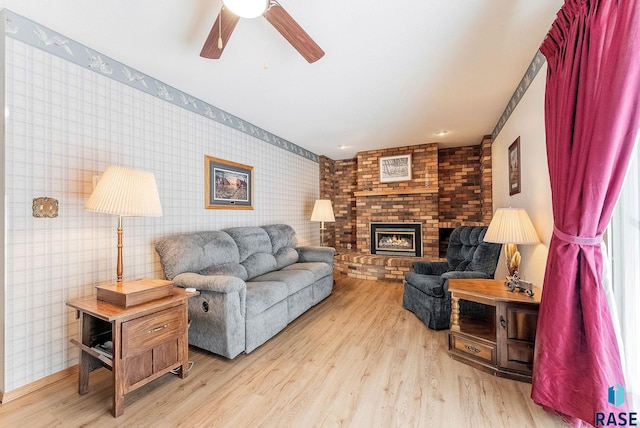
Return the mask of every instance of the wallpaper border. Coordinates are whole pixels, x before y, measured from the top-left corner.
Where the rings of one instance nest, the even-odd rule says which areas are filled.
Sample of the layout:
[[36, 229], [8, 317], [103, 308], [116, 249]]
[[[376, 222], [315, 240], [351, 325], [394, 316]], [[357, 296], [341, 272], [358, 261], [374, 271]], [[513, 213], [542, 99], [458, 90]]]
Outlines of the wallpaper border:
[[529, 87], [542, 67], [546, 60], [542, 53], [538, 50], [534, 56], [527, 70], [518, 85], [507, 106], [503, 112], [492, 133], [492, 141], [495, 141], [498, 135], [521, 100]]
[[5, 18], [5, 35], [15, 39], [103, 75], [119, 82], [200, 115], [294, 154], [313, 161], [319, 163], [318, 155], [214, 106], [149, 76], [48, 28], [13, 12], [4, 8]]

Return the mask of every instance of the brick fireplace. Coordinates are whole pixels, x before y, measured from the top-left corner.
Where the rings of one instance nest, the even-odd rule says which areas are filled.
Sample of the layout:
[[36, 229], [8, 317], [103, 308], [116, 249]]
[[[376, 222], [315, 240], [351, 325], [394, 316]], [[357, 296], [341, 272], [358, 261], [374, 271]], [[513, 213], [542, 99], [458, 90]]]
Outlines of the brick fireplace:
[[[337, 248], [339, 254], [336, 260], [336, 271], [351, 276], [370, 279], [395, 280], [402, 279], [416, 257], [393, 254], [371, 254], [372, 244], [370, 226], [377, 223], [406, 224], [419, 224], [421, 228], [422, 259], [436, 260], [441, 257], [441, 229], [451, 229], [461, 225], [475, 225], [488, 224], [492, 214], [491, 185], [491, 139], [487, 135], [479, 145], [445, 149], [439, 149], [437, 143], [361, 152], [353, 159], [335, 161], [321, 156], [320, 169], [320, 197], [333, 200], [336, 222], [329, 224], [329, 244]], [[379, 159], [383, 157], [404, 155], [411, 154], [412, 176], [411, 180], [397, 182], [381, 182], [379, 178]]]

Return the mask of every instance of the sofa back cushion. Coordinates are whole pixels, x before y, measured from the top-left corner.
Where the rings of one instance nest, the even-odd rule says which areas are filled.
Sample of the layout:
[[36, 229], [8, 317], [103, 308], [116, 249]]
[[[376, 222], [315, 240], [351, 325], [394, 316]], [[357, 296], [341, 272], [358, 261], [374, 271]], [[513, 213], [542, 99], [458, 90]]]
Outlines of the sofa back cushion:
[[247, 272], [247, 279], [251, 279], [255, 277], [277, 269], [276, 259], [272, 253], [272, 246], [271, 241], [267, 233], [263, 228], [257, 227], [236, 227], [224, 230], [234, 241], [238, 248], [240, 264], [243, 265]]
[[296, 249], [297, 245], [297, 237], [295, 231], [291, 226], [284, 224], [274, 224], [276, 225], [261, 226], [266, 232], [270, 239], [272, 247], [272, 253], [276, 259], [277, 269], [281, 269], [298, 261], [299, 255]]
[[172, 236], [159, 241], [156, 246], [166, 278], [171, 280], [180, 273], [189, 272], [198, 273], [212, 267], [229, 264], [236, 264], [240, 262], [238, 247], [230, 235], [222, 231], [206, 231]]

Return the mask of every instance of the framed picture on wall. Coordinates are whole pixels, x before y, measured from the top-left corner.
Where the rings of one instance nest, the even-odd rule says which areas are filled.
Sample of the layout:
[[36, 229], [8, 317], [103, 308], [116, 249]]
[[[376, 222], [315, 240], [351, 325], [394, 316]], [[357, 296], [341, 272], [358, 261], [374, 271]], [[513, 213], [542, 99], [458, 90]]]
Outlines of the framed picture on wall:
[[508, 152], [509, 170], [509, 194], [513, 195], [521, 192], [521, 166], [520, 143], [520, 136], [509, 146]]
[[253, 167], [205, 155], [205, 209], [234, 209], [253, 210]]
[[400, 155], [396, 156], [382, 157], [379, 159], [380, 183], [389, 182], [404, 181], [411, 180], [412, 176], [411, 169], [411, 154], [406, 155]]

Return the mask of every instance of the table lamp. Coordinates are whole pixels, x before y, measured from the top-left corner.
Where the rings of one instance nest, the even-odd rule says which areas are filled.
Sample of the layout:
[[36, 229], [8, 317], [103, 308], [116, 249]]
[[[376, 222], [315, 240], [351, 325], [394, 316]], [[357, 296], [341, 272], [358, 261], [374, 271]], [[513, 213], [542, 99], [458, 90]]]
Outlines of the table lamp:
[[117, 282], [122, 282], [123, 274], [122, 249], [122, 236], [123, 232], [122, 223], [122, 217], [147, 216], [162, 216], [162, 210], [159, 198], [155, 177], [153, 173], [114, 166], [109, 166], [104, 172], [85, 205], [86, 210], [109, 214], [118, 215], [118, 224], [117, 233], [118, 237], [117, 252]]
[[324, 223], [327, 222], [335, 222], [335, 218], [330, 200], [316, 200], [314, 206], [310, 221], [317, 221], [321, 222], [321, 246], [324, 246], [324, 230], [326, 230]]
[[510, 277], [518, 274], [521, 258], [519, 251], [517, 249], [517, 244], [535, 244], [540, 242], [536, 231], [525, 209], [521, 208], [499, 208], [495, 213], [484, 237], [484, 241], [488, 242], [505, 244], [505, 252], [507, 268]]

